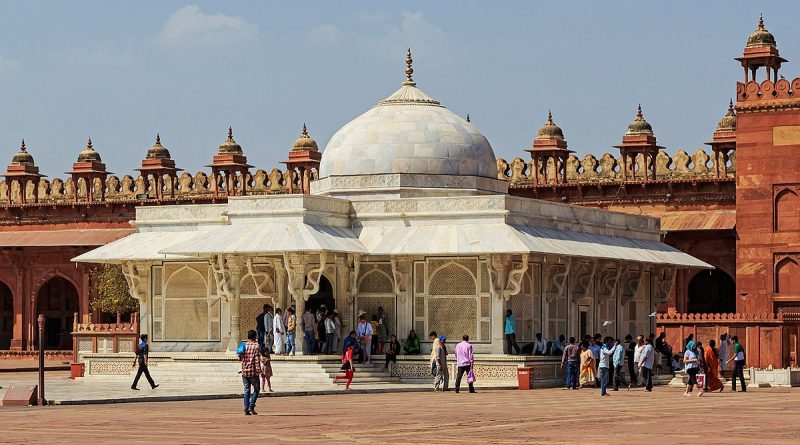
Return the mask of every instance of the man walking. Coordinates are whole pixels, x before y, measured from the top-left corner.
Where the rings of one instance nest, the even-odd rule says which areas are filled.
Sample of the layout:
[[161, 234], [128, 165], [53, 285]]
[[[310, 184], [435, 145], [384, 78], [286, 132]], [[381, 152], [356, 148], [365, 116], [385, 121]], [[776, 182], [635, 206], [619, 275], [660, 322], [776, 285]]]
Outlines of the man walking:
[[272, 350], [274, 342], [273, 323], [274, 316], [273, 311], [271, 306], [267, 306], [265, 315], [263, 317], [265, 331], [264, 346]]
[[307, 307], [302, 317], [303, 327], [303, 331], [306, 348], [306, 354], [313, 354], [315, 341], [314, 335], [314, 331], [317, 324], [316, 318], [311, 309]]
[[644, 340], [644, 347], [642, 348], [639, 365], [639, 371], [641, 375], [642, 381], [645, 385], [645, 391], [652, 392], [652, 370], [654, 365], [655, 355], [654, 347], [652, 343], [652, 339], [649, 337]]
[[601, 396], [610, 396], [607, 392], [607, 387], [609, 379], [609, 373], [611, 357], [613, 354], [613, 347], [611, 337], [606, 337], [600, 352], [599, 372], [599, 376], [601, 392]]
[[611, 368], [611, 379], [613, 382], [613, 390], [618, 392], [621, 376], [621, 372], [625, 355], [625, 349], [622, 345], [618, 337], [615, 341], [613, 348], [613, 353], [612, 357], [613, 361], [613, 368]]
[[449, 391], [449, 375], [447, 359], [447, 352], [445, 344], [446, 340], [446, 336], [442, 335], [438, 337], [438, 342], [434, 342], [433, 351], [434, 358], [436, 365], [436, 372], [434, 386], [435, 391], [439, 391], [441, 387], [441, 391]]
[[131, 387], [132, 390], [139, 390], [137, 387], [141, 375], [144, 374], [152, 389], [156, 388], [160, 385], [156, 385], [149, 372], [148, 366], [149, 352], [149, 346], [147, 342], [148, 337], [146, 333], [140, 336], [140, 342], [137, 347], [136, 354], [132, 367], [135, 367], [138, 361], [138, 368], [137, 373]]
[[467, 373], [467, 381], [470, 393], [475, 393], [474, 382], [470, 380], [470, 376], [474, 363], [473, 347], [469, 342], [469, 335], [463, 335], [462, 342], [458, 343], [455, 348], [455, 353], [458, 369], [455, 385], [455, 393], [459, 393], [461, 380], [464, 373]]
[[719, 354], [720, 370], [726, 370], [730, 369], [729, 362], [731, 355], [731, 342], [730, 337], [726, 332], [720, 336], [720, 341], [718, 354]]
[[256, 329], [259, 347], [262, 348], [265, 346], [265, 336], [266, 332], [265, 323], [265, 317], [268, 313], [269, 304], [264, 304], [261, 313], [257, 315], [256, 320]]
[[645, 346], [644, 341], [644, 336], [638, 335], [636, 340], [636, 344], [634, 348], [634, 359], [635, 369], [637, 370], [636, 377], [636, 387], [640, 386], [642, 381], [641, 379], [642, 377], [640, 373], [640, 365], [642, 358], [642, 352]]
[[520, 353], [520, 348], [517, 343], [515, 337], [515, 319], [510, 308], [506, 312], [504, 331], [507, 348], [507, 352], [509, 355], [513, 355], [515, 350], [517, 355]]
[[570, 336], [569, 343], [565, 348], [562, 357], [562, 369], [566, 364], [566, 385], [565, 389], [569, 390], [572, 389], [578, 389], [578, 374], [580, 358], [580, 349], [576, 343], [576, 339]]
[[295, 355], [296, 347], [296, 320], [295, 311], [293, 307], [287, 309], [287, 318], [286, 330], [287, 334], [286, 339], [286, 351], [285, 355]]
[[[243, 398], [245, 415], [257, 415], [255, 407], [260, 391], [260, 384], [259, 377], [261, 373], [260, 354], [260, 350], [256, 340], [257, 334], [255, 330], [250, 330], [247, 335], [248, 339], [245, 345], [244, 352], [239, 357], [241, 364], [241, 371], [244, 394]], [[276, 312], [281, 310], [278, 308]]]
[[740, 380], [742, 392], [746, 392], [746, 386], [744, 377], [745, 355], [744, 350], [739, 341], [738, 336], [733, 336], [732, 339], [733, 344], [732, 355], [728, 362], [733, 361], [734, 363], [734, 370], [731, 382], [732, 382], [732, 391], [736, 392], [736, 382], [737, 376]]
[[280, 308], [276, 308], [275, 313], [273, 320], [274, 349], [274, 353], [279, 355], [282, 353], [285, 341], [285, 330], [283, 322], [282, 314], [282, 310]]

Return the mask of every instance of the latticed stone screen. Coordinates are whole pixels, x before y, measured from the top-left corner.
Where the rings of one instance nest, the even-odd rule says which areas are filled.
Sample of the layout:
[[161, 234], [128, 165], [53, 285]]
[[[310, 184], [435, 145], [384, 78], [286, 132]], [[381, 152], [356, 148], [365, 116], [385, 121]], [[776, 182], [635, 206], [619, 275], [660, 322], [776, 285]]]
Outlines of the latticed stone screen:
[[393, 294], [393, 284], [391, 268], [391, 264], [362, 264], [362, 269], [360, 275], [358, 288], [359, 293], [370, 294]]
[[405, 333], [396, 333], [396, 296], [394, 292], [391, 263], [362, 263], [359, 277], [358, 290], [358, 295], [355, 300], [355, 316], [363, 311], [366, 315], [368, 321], [376, 314], [378, 307], [383, 307], [384, 311], [388, 316], [386, 321], [388, 332], [396, 334], [399, 338], [403, 338]]
[[220, 336], [220, 308], [219, 299], [210, 293], [211, 286], [208, 265], [204, 263], [167, 263], [162, 267], [153, 267], [153, 340], [218, 340]]
[[81, 352], [93, 352], [93, 339], [91, 338], [79, 338], [78, 343], [78, 351]]
[[387, 321], [388, 334], [394, 333], [399, 338], [404, 338], [403, 334], [393, 331], [397, 326], [396, 321], [395, 296], [376, 296], [358, 295], [356, 299], [356, 315], [362, 311], [366, 313], [367, 320], [371, 320], [372, 315], [376, 315], [378, 307], [383, 307], [389, 318]]
[[[616, 289], [609, 289], [605, 292], [598, 292], [595, 303], [596, 307], [595, 332], [602, 334], [604, 336], [614, 335], [616, 327], [616, 316], [617, 296], [621, 287], [622, 280], [617, 280]], [[602, 283], [598, 283], [597, 289], [601, 289]], [[612, 323], [602, 326], [606, 321], [610, 321]], [[616, 275], [617, 271], [612, 271], [611, 274]], [[596, 278], [599, 282], [602, 276]]]
[[[557, 339], [559, 335], [563, 335], [567, 336], [568, 332], [567, 325], [567, 317], [568, 299], [567, 292], [552, 292], [545, 296], [547, 320], [547, 331], [542, 334], [549, 339]], [[568, 276], [564, 282], [564, 290], [568, 289], [570, 284]], [[543, 276], [543, 280], [547, 277]]]
[[264, 304], [274, 305], [272, 299], [255, 296], [242, 296], [240, 299], [240, 339], [247, 339], [247, 331], [256, 329], [257, 318], [262, 311]]
[[492, 302], [489, 292], [487, 265], [485, 261], [480, 261], [476, 258], [430, 258], [425, 261], [419, 261], [414, 263], [414, 325], [416, 330], [424, 335], [429, 331], [434, 330], [438, 333], [457, 339], [466, 333], [474, 342], [491, 342], [491, 308]]
[[208, 303], [206, 299], [167, 299], [165, 305], [166, 318], [165, 318], [164, 335], [166, 339], [173, 340], [207, 340], [209, 336], [208, 333]]
[[651, 287], [650, 272], [646, 271], [643, 275], [639, 286], [639, 290], [634, 299], [626, 302], [620, 309], [620, 326], [617, 335], [621, 337], [628, 334], [634, 337], [637, 335], [646, 335], [651, 332], [649, 315], [651, 311], [650, 298], [650, 289]]
[[[258, 316], [262, 312], [264, 304], [268, 304], [274, 308], [274, 300], [276, 296], [274, 268], [267, 264], [256, 264], [252, 266], [253, 274], [248, 273], [241, 278], [239, 289], [240, 298], [239, 303], [239, 314], [240, 318], [239, 327], [239, 338], [246, 339], [247, 332], [252, 329], [255, 330]], [[214, 331], [215, 323], [212, 319], [211, 324], [211, 330]]]
[[511, 297], [508, 306], [513, 311], [516, 322], [516, 331], [517, 341], [522, 342], [528, 342], [533, 341], [536, 333], [541, 332], [542, 303], [541, 280], [541, 264], [530, 264], [522, 281], [522, 286], [519, 294]]

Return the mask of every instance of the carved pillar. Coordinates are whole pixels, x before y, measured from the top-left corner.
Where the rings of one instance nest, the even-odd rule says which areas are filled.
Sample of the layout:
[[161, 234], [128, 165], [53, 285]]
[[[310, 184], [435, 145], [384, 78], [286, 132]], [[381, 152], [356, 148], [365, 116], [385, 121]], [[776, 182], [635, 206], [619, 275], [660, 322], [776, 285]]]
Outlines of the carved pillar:
[[230, 316], [231, 330], [228, 348], [229, 351], [235, 351], [238, 347], [238, 345], [242, 339], [240, 337], [240, 298], [239, 287], [241, 279], [242, 265], [240, 260], [235, 257], [227, 257], [225, 263], [228, 269], [229, 277], [229, 286], [228, 284], [229, 294]]
[[412, 318], [413, 303], [411, 295], [412, 261], [411, 257], [394, 257], [390, 259], [392, 270], [394, 292], [398, 300], [397, 309], [397, 318], [394, 325], [389, 325], [399, 336], [413, 328], [413, 316]]
[[522, 281], [528, 268], [528, 254], [522, 254], [521, 263], [515, 266], [511, 263], [512, 255], [491, 255], [488, 262], [489, 287], [492, 297], [491, 302], [492, 324], [492, 352], [503, 353], [504, 335], [505, 303], [513, 296], [518, 294], [521, 290]]
[[[305, 327], [302, 320], [302, 316], [305, 311], [305, 303], [308, 298], [319, 290], [319, 283], [325, 269], [327, 256], [327, 252], [321, 252], [319, 255], [319, 268], [312, 268], [308, 265], [310, 261], [311, 256], [307, 254], [291, 253], [284, 253], [283, 258], [284, 258], [283, 265], [286, 271], [288, 282], [288, 290], [295, 302], [295, 306], [297, 317], [297, 328], [296, 332], [304, 333]], [[296, 335], [295, 344], [297, 353], [302, 355], [303, 341], [303, 335]]]
[[145, 263], [124, 262], [121, 264], [124, 277], [129, 288], [129, 292], [139, 303], [140, 334], [149, 334], [149, 328], [151, 325], [149, 306], [149, 295], [152, 290], [148, 279], [150, 267]]
[[358, 293], [358, 279], [360, 272], [361, 258], [361, 254], [347, 254], [348, 276], [348, 283], [347, 296], [346, 300], [347, 304], [346, 312], [341, 315], [346, 315], [343, 319], [343, 335], [356, 327], [352, 325], [355, 316], [354, 309], [354, 302], [355, 298]]

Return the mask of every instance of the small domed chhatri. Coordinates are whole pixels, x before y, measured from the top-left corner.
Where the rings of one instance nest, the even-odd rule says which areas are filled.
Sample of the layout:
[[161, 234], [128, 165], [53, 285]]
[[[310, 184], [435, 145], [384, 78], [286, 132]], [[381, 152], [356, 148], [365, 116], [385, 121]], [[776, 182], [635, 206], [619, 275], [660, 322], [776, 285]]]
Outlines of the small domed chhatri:
[[12, 165], [35, 165], [34, 159], [31, 154], [26, 151], [26, 147], [24, 138], [21, 143], [20, 150], [13, 156], [12, 161]]
[[309, 136], [306, 125], [304, 122], [301, 135], [294, 143], [291, 150], [309, 150], [318, 151], [318, 144], [314, 139]]
[[86, 148], [80, 152], [78, 157], [77, 162], [102, 162], [101, 158], [99, 154], [93, 147], [91, 138], [89, 138], [87, 144]]
[[737, 116], [736, 116], [732, 100], [729, 103], [728, 110], [726, 114], [719, 122], [716, 129], [717, 132], [726, 131], [735, 131], [737, 124]]
[[631, 123], [628, 127], [626, 134], [629, 135], [633, 135], [644, 134], [653, 135], [653, 130], [650, 124], [644, 119], [641, 106], [640, 104], [637, 109], [637, 115], [635, 119]]
[[547, 120], [544, 126], [540, 128], [535, 139], [542, 140], [556, 139], [563, 140], [564, 136], [562, 129], [553, 122], [552, 114], [549, 110]]
[[219, 146], [218, 154], [243, 154], [242, 147], [233, 139], [232, 132], [232, 127], [229, 127], [228, 132], [227, 140]]
[[761, 14], [757, 28], [749, 37], [745, 48], [766, 47], [776, 47], [776, 41], [772, 33], [769, 32], [764, 25], [763, 16]]
[[157, 134], [155, 144], [148, 150], [146, 158], [149, 159], [171, 159], [170, 153], [167, 148], [162, 145], [160, 139], [160, 134]]

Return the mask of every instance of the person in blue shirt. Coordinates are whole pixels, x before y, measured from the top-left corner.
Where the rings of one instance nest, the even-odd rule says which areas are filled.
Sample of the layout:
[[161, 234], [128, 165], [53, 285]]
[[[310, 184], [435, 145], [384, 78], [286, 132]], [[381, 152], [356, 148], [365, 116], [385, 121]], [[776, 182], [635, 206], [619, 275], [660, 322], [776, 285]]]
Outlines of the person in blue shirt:
[[513, 355], [512, 348], [515, 350], [517, 355], [520, 354], [520, 348], [517, 343], [515, 337], [515, 317], [514, 317], [511, 309], [507, 309], [506, 313], [504, 331], [506, 341], [507, 349], [507, 354]]
[[137, 373], [131, 387], [132, 390], [139, 390], [137, 386], [140, 378], [144, 374], [152, 389], [156, 389], [159, 385], [155, 383], [150, 374], [148, 368], [149, 350], [149, 346], [147, 342], [148, 337], [146, 333], [140, 336], [140, 341], [137, 347], [136, 353], [133, 365], [135, 367], [138, 361], [138, 368]]
[[601, 396], [610, 396], [607, 392], [607, 386], [609, 379], [609, 373], [611, 357], [613, 354], [613, 346], [611, 337], [606, 337], [603, 345], [600, 350], [599, 371], [599, 377], [601, 393]]
[[625, 353], [625, 348], [623, 347], [619, 338], [614, 341], [612, 360], [613, 358], [613, 367], [611, 370], [611, 378], [613, 382], [613, 391], [618, 391], [622, 371], [622, 367], [624, 363]]

